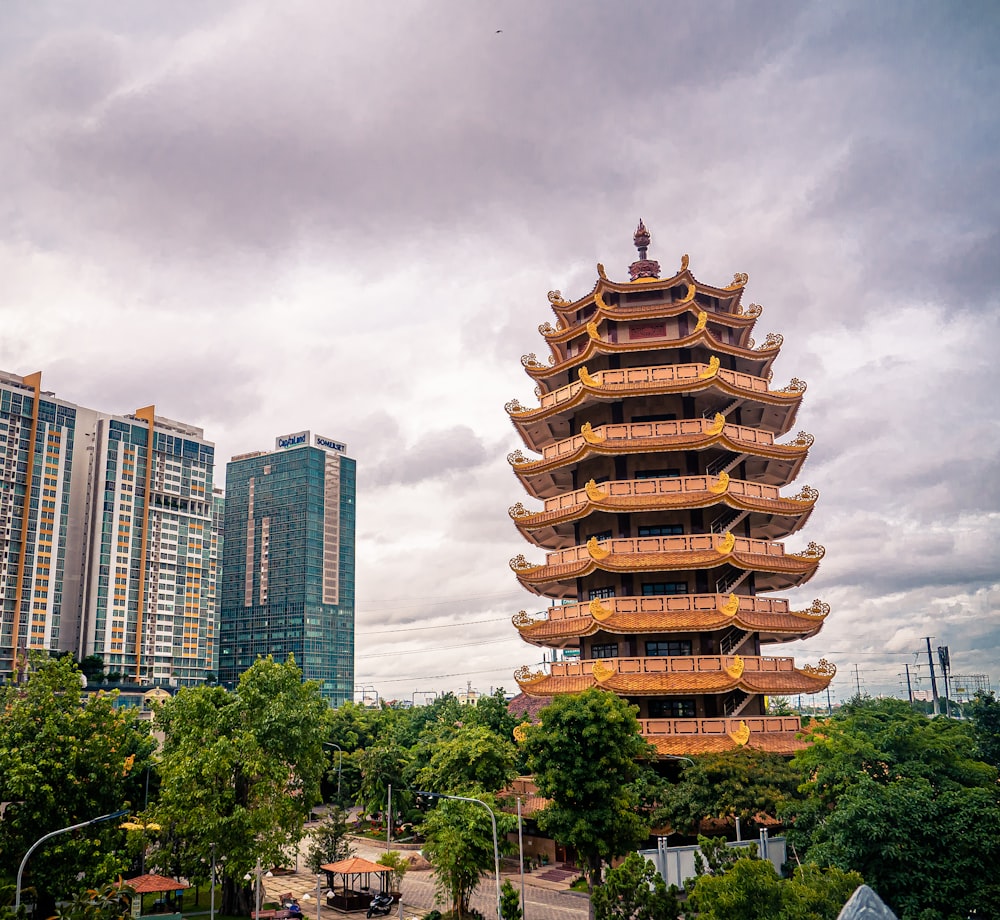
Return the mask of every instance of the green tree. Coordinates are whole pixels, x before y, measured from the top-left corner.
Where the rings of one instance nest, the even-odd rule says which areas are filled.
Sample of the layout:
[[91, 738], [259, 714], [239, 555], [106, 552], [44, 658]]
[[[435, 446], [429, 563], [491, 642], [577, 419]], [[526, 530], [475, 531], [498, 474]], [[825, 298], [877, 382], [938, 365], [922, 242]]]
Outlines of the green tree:
[[769, 715], [776, 716], [786, 716], [794, 714], [794, 710], [789, 699], [786, 697], [778, 696], [769, 698], [767, 711]]
[[859, 874], [835, 869], [820, 869], [812, 864], [798, 868], [791, 879], [782, 879], [769, 861], [740, 854], [724, 870], [700, 875], [689, 886], [688, 905], [691, 913], [701, 920], [836, 920], [843, 906], [863, 880]]
[[320, 742], [327, 736], [328, 707], [314, 682], [304, 682], [293, 658], [281, 665], [269, 657], [257, 661], [242, 676], [233, 694], [218, 687], [185, 688], [158, 710], [157, 725], [164, 732], [159, 799], [148, 817], [161, 826], [158, 850], [150, 860], [168, 874], [181, 874], [196, 880], [204, 871], [203, 859], [214, 843], [222, 877], [222, 914], [250, 913], [254, 887], [244, 877], [252, 873], [259, 858], [266, 866], [278, 864], [285, 849], [301, 840], [305, 818], [318, 800], [320, 781], [328, 762]]
[[796, 797], [802, 774], [791, 766], [787, 758], [746, 748], [739, 748], [729, 752], [698, 756], [693, 765], [684, 768], [676, 784], [660, 786], [661, 799], [653, 817], [654, 825], [668, 824], [681, 833], [696, 835], [704, 818], [734, 819], [738, 816], [745, 827], [755, 826], [761, 816], [775, 817], [781, 807]]
[[966, 705], [965, 711], [972, 724], [977, 747], [978, 756], [984, 761], [996, 767], [1000, 767], [1000, 704], [993, 690], [987, 692], [979, 691], [973, 700]]
[[946, 917], [974, 910], [1000, 916], [1000, 883], [987, 868], [1000, 862], [1000, 792], [997, 769], [976, 759], [977, 747], [969, 725], [944, 718], [928, 719], [897, 700], [856, 700], [845, 707], [841, 714], [811, 727], [811, 744], [795, 756], [792, 763], [808, 778], [801, 788], [806, 797], [787, 806], [786, 812], [794, 822], [788, 837], [809, 862], [858, 872], [900, 917]]
[[90, 655], [84, 657], [80, 662], [79, 667], [81, 671], [87, 679], [89, 684], [100, 684], [104, 678], [104, 665], [103, 658], [99, 655]]
[[338, 806], [331, 809], [323, 820], [312, 832], [306, 859], [306, 863], [311, 872], [317, 873], [322, 865], [346, 859], [354, 853], [348, 836], [347, 813]]
[[52, 920], [131, 920], [131, 905], [135, 892], [120, 879], [95, 889], [90, 889], [80, 892], [72, 899], [59, 905]]
[[592, 897], [596, 920], [675, 920], [679, 915], [679, 906], [676, 896], [668, 890], [665, 883], [651, 862], [636, 852], [631, 852], [620, 866], [608, 870], [603, 884], [594, 890]]
[[518, 893], [509, 880], [504, 880], [501, 889], [500, 913], [502, 920], [521, 920], [523, 913], [520, 903], [520, 898]]
[[356, 801], [369, 814], [381, 814], [386, 812], [388, 805], [388, 787], [393, 786], [393, 807], [398, 815], [409, 802], [404, 802], [403, 792], [407, 788], [411, 756], [409, 750], [390, 737], [380, 741], [362, 753], [360, 758], [361, 782]]
[[[423, 852], [434, 868], [434, 880], [437, 903], [450, 903], [454, 917], [460, 920], [469, 913], [469, 902], [480, 882], [483, 873], [494, 874], [494, 841], [490, 816], [480, 804], [445, 799], [427, 814], [423, 826], [426, 842]], [[473, 797], [481, 799], [493, 812], [496, 818], [498, 843], [504, 843], [504, 835], [515, 828], [515, 819], [498, 811], [495, 801], [485, 793]]]
[[516, 775], [515, 766], [517, 755], [513, 744], [500, 738], [490, 729], [481, 725], [464, 725], [448, 732], [446, 736], [429, 747], [430, 755], [425, 767], [419, 770], [416, 781], [420, 788], [435, 792], [458, 793], [472, 789], [484, 789], [490, 792], [497, 792], [508, 784]]
[[651, 748], [640, 736], [635, 707], [613, 693], [593, 688], [579, 694], [559, 696], [540, 712], [540, 723], [526, 729], [525, 752], [540, 795], [549, 799], [551, 803], [536, 816], [539, 826], [556, 840], [573, 847], [587, 863], [590, 889], [599, 884], [602, 862], [630, 852], [648, 835], [649, 823], [639, 811], [640, 797], [635, 783], [648, 768], [640, 764], [640, 759], [651, 757]]
[[409, 868], [409, 864], [406, 858], [400, 852], [393, 850], [381, 854], [377, 862], [390, 870], [390, 874], [389, 878], [392, 891], [397, 892], [401, 891], [401, 886], [402, 880]]
[[[22, 858], [35, 841], [47, 833], [142, 803], [145, 772], [156, 744], [135, 708], [115, 708], [116, 693], [81, 696], [81, 674], [70, 656], [54, 659], [36, 656], [31, 659], [27, 682], [0, 687], [0, 801], [10, 802], [0, 823], [0, 875], [13, 879]], [[78, 889], [80, 873], [92, 884], [108, 883], [128, 868], [116, 845], [125, 840], [116, 823], [102, 823], [52, 838], [33, 854], [24, 872], [24, 884], [36, 888], [38, 907], [44, 917], [54, 911], [55, 900]]]

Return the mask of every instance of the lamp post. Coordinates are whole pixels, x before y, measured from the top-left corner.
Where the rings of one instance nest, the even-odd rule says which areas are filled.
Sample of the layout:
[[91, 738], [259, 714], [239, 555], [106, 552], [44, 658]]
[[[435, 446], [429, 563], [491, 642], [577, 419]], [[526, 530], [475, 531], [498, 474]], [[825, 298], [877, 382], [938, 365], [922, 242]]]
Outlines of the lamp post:
[[21, 862], [16, 877], [15, 900], [14, 909], [18, 910], [20, 905], [22, 874], [29, 857], [33, 851], [46, 841], [55, 836], [105, 821], [113, 820], [128, 814], [128, 810], [120, 810], [115, 812], [100, 816], [93, 819], [53, 831], [38, 839], [28, 850]]
[[321, 745], [335, 748], [338, 752], [338, 765], [337, 769], [338, 775], [337, 798], [338, 807], [340, 805], [341, 787], [342, 762], [343, 752], [341, 747], [335, 743], [331, 742], [321, 742]]
[[258, 855], [254, 875], [246, 873], [243, 880], [248, 881], [255, 877], [255, 903], [256, 911], [254, 916], [254, 920], [259, 920], [261, 908], [261, 882], [262, 876], [273, 877], [273, 873], [269, 870], [265, 873], [262, 871], [261, 859]]
[[483, 801], [475, 798], [425, 791], [415, 790], [414, 794], [437, 798], [449, 799], [474, 803], [482, 806], [487, 810], [491, 818], [495, 867], [496, 891], [496, 907], [498, 920], [502, 920], [501, 913], [501, 899], [499, 854], [496, 819], [493, 810]]
[[517, 796], [516, 800], [517, 804], [518, 835], [521, 895], [521, 910], [522, 920], [526, 920], [525, 886], [524, 873], [523, 839], [522, 832], [521, 797]]

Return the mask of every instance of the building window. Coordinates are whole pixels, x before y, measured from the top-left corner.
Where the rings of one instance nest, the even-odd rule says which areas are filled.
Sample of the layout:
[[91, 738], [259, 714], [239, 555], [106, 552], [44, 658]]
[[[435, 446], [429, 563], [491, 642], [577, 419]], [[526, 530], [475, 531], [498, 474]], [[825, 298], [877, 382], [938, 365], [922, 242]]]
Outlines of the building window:
[[612, 539], [612, 530], [607, 530], [601, 532], [595, 533], [590, 536], [590, 539], [596, 539], [598, 542]]
[[608, 658], [616, 658], [618, 655], [618, 643], [609, 643], [605, 644], [591, 645], [591, 658], [595, 659]]
[[673, 641], [646, 641], [646, 656], [655, 657], [684, 656], [690, 656], [692, 653], [692, 644], [690, 640], [677, 640]]
[[679, 595], [688, 593], [688, 587], [686, 582], [665, 582], [645, 583], [642, 584], [642, 595], [647, 596], [670, 595]]
[[681, 535], [685, 532], [682, 524], [662, 524], [661, 525], [641, 526], [638, 529], [638, 537], [644, 537]]
[[658, 699], [649, 701], [649, 718], [692, 718], [696, 717], [695, 701], [691, 699]]
[[612, 585], [611, 587], [605, 587], [590, 589], [588, 593], [588, 600], [601, 599], [607, 599], [615, 597], [615, 589]]

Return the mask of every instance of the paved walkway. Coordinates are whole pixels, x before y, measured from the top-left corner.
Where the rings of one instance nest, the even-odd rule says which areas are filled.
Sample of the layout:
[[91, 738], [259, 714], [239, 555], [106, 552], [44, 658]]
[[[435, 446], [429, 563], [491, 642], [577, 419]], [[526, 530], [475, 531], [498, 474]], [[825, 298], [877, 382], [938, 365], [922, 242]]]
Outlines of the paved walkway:
[[[568, 891], [569, 883], [578, 875], [554, 868], [547, 868], [525, 876], [524, 920], [583, 920], [590, 914], [586, 894]], [[293, 874], [276, 876], [264, 879], [267, 900], [275, 900], [287, 892], [298, 898], [306, 920], [311, 920], [314, 915], [320, 920], [355, 920], [364, 917], [364, 912], [345, 914], [328, 907], [323, 899], [317, 911], [318, 879], [304, 867], [304, 855], [300, 859], [300, 871]], [[389, 920], [419, 918], [435, 907], [442, 910], [442, 905], [435, 904], [433, 872], [411, 869], [404, 877], [402, 884], [402, 901]], [[488, 919], [496, 915], [496, 893], [495, 880], [485, 876], [470, 905]], [[354, 841], [354, 855], [375, 861], [385, 850], [385, 845]], [[502, 875], [520, 892], [520, 874], [503, 871]], [[301, 850], [303, 855], [309, 843], [305, 840]], [[325, 893], [325, 879], [318, 889]]]

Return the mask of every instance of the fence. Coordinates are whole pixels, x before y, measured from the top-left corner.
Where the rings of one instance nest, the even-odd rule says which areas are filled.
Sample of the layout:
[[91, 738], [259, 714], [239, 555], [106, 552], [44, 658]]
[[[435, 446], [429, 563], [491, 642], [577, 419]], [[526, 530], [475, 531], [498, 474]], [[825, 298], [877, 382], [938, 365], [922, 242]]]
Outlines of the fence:
[[[640, 850], [640, 854], [653, 862], [657, 870], [668, 886], [673, 885], [682, 887], [685, 880], [695, 876], [695, 854], [701, 849], [696, 845], [672, 847], [667, 846], [667, 837], [660, 837], [658, 841], [657, 849]], [[730, 842], [726, 845], [731, 848], [746, 848], [756, 844], [758, 858], [768, 859], [779, 873], [786, 860], [786, 842], [784, 837], [769, 838], [767, 829], [761, 829], [759, 839]]]

